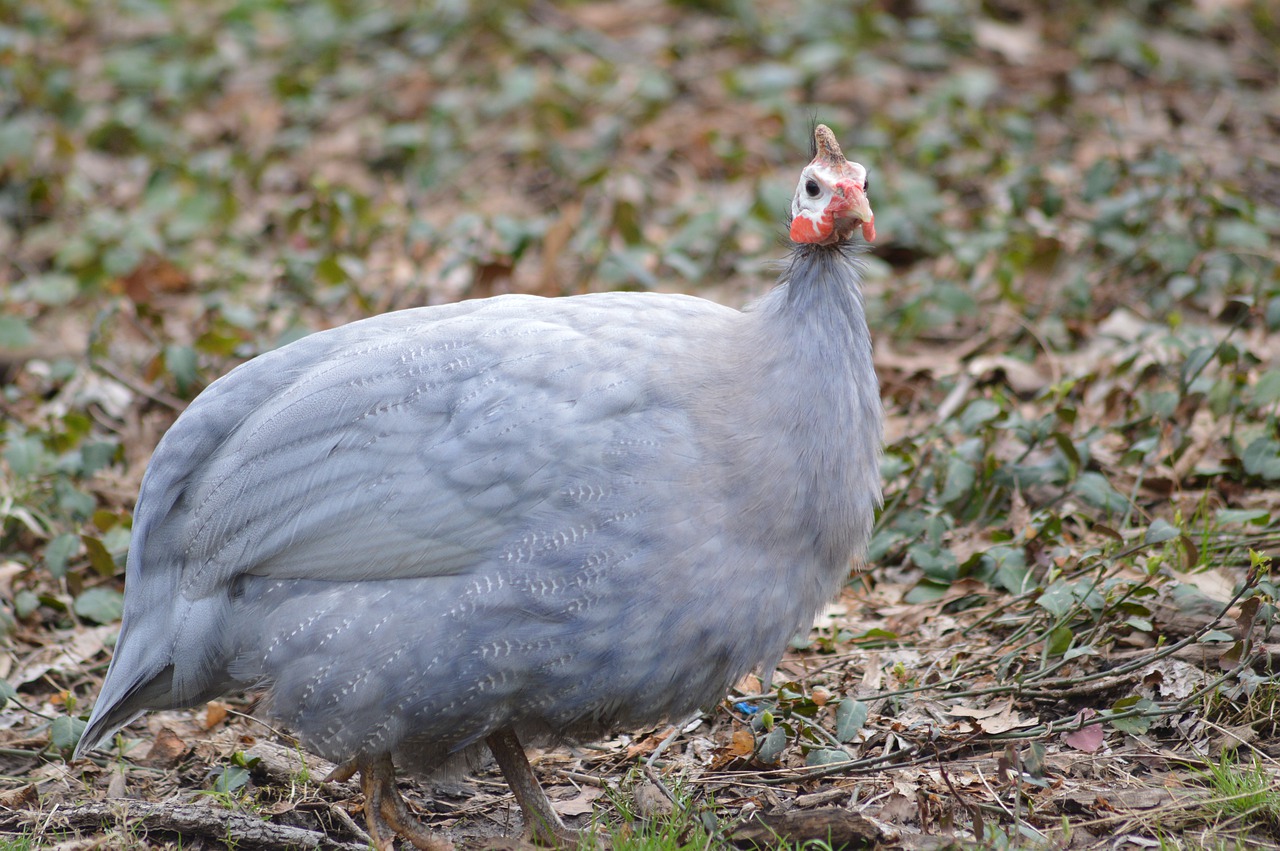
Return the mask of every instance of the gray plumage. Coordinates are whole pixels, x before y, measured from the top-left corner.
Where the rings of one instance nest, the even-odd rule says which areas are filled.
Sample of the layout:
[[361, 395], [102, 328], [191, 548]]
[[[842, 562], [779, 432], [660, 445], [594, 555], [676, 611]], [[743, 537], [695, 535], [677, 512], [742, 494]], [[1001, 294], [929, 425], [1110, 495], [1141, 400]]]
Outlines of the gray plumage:
[[880, 400], [851, 248], [839, 245], [798, 245], [777, 289], [743, 312], [689, 296], [619, 293], [552, 299], [512, 296], [397, 312], [321, 332], [241, 365], [202, 392], [161, 440], [142, 483], [127, 566], [124, 622], [108, 676], [77, 752], [85, 752], [144, 710], [194, 705], [232, 690], [265, 687], [271, 714], [296, 732], [308, 748], [334, 761], [389, 752], [401, 768], [425, 772], [449, 763], [504, 726], [523, 736], [583, 736], [678, 716], [716, 702], [743, 673], [772, 663], [840, 584], [869, 537], [879, 496]]

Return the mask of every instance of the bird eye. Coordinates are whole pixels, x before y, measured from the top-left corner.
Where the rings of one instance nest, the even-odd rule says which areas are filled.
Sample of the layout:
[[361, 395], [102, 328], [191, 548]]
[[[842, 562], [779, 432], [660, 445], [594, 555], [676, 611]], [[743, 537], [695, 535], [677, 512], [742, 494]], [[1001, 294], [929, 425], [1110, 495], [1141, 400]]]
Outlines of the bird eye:
[[805, 190], [809, 197], [818, 197], [821, 191], [817, 182], [812, 179], [806, 180]]
[[864, 177], [864, 183], [862, 188], [863, 194], [869, 192], [870, 183], [869, 176]]

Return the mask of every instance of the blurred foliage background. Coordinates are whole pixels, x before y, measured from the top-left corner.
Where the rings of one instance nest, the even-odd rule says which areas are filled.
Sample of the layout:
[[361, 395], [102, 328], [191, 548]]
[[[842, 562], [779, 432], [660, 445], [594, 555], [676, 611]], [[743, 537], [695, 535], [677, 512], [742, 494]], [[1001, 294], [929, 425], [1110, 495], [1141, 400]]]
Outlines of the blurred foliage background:
[[[5, 376], [1, 548], [10, 562], [67, 581], [70, 595], [113, 574], [127, 546], [129, 501], [154, 439], [185, 401], [236, 362], [305, 333], [374, 312], [509, 291], [558, 295], [607, 288], [681, 289], [740, 304], [769, 285], [792, 181], [815, 117], [835, 127], [848, 152], [869, 165], [881, 239], [869, 260], [868, 298], [897, 437], [911, 439], [959, 377], [999, 376], [1010, 396], [1040, 395], [1048, 412], [1089, 397], [1080, 382], [1119, 386], [1095, 417], [1047, 424], [998, 399], [968, 416], [987, 423], [1005, 413], [1028, 420], [1002, 427], [1067, 435], [1047, 482], [1078, 485], [1104, 507], [1134, 492], [1088, 477], [1092, 447], [1109, 438], [1127, 471], [1184, 460], [1166, 495], [1198, 471], [1184, 453], [1198, 411], [1233, 424], [1216, 460], [1233, 484], [1280, 479], [1280, 447], [1273, 419], [1280, 386], [1267, 333], [1280, 324], [1276, 239], [1280, 226], [1280, 111], [1277, 10], [1271, 2], [1064, 2], [1047, 15], [1038, 3], [949, 0], [835, 4], [823, 2], [545, 3], [184, 2], [43, 0], [0, 5], [0, 349]], [[944, 512], [992, 472], [974, 463], [987, 447], [960, 445], [938, 493]], [[890, 458], [891, 478], [919, 461], [915, 443]], [[967, 511], [985, 520], [1004, 500]], [[1131, 346], [1105, 370], [1096, 358]], [[1024, 454], [1043, 442], [1023, 434]]]

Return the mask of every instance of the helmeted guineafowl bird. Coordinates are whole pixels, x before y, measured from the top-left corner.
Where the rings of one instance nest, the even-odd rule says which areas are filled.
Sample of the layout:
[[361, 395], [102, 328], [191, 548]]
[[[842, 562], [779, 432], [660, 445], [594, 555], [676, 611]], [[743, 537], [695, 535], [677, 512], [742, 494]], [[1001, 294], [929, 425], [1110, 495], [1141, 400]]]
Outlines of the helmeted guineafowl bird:
[[513, 295], [389, 313], [310, 336], [247, 362], [207, 387], [158, 444], [140, 489], [127, 565], [123, 624], [108, 675], [76, 753], [86, 752], [145, 710], [192, 706], [232, 690], [266, 689], [266, 711], [296, 733], [305, 747], [361, 774], [371, 835], [384, 848], [398, 832], [422, 848], [449, 847], [410, 816], [395, 787], [394, 769], [427, 774], [488, 746], [498, 760], [535, 839], [554, 842], [570, 837], [531, 773], [520, 742], [579, 738], [682, 716], [713, 703], [751, 669], [772, 670], [790, 639], [837, 590], [867, 545], [880, 495], [881, 404], [858, 282], [855, 234], [875, 238], [864, 167], [845, 159], [831, 131], [819, 124], [791, 206], [791, 256], [777, 288], [742, 312], [683, 294], [612, 293], [548, 299]]

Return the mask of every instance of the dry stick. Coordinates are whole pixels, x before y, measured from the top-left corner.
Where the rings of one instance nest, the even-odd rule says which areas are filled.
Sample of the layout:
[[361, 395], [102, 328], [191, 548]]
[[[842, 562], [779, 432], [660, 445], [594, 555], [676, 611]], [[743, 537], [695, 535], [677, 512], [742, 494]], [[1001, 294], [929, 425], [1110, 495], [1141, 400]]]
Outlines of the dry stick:
[[[1106, 671], [1075, 677], [1042, 681], [1031, 679], [1040, 688], [1030, 691], [1021, 688], [1021, 684], [1016, 684], [1013, 688], [1018, 694], [1035, 693], [1042, 691], [1075, 686], [1088, 681], [1112, 678], [1137, 671], [1150, 666], [1154, 662], [1167, 657], [1198, 640], [1213, 629], [1217, 621], [1227, 617], [1230, 610], [1241, 598], [1257, 584], [1256, 571], [1251, 570], [1241, 587], [1223, 606], [1219, 613], [1214, 618], [1185, 638], [1147, 656]], [[993, 687], [976, 693], [999, 693], [1006, 690], [1002, 687]]]
[[[970, 817], [973, 822], [975, 840], [980, 841], [984, 839], [983, 821], [980, 806], [969, 803], [961, 793], [954, 786], [946, 769], [946, 764], [942, 761], [940, 753], [935, 746], [935, 755], [937, 759], [937, 765], [940, 775], [956, 801], [970, 812]], [[978, 775], [985, 785], [985, 779], [978, 768]]]
[[227, 715], [231, 715], [246, 721], [252, 724], [256, 724], [266, 729], [278, 739], [288, 739], [296, 742], [297, 740], [283, 731], [273, 726], [268, 722], [254, 715], [236, 710], [226, 707]]
[[[1135, 555], [1150, 546], [1155, 545], [1144, 542], [1115, 555], [1107, 561], [1100, 561], [1098, 565], [1098, 572], [1089, 591], [1091, 593], [1097, 589], [1112, 569], [1120, 567], [1123, 560]], [[1090, 630], [1082, 643], [1087, 646], [1095, 641], [1099, 633], [1107, 624], [1105, 618], [1106, 610], [1104, 609], [1096, 618], [1094, 626]], [[1121, 600], [1111, 605], [1110, 609], [1114, 610], [1128, 597], [1127, 593]], [[1083, 600], [1078, 605], [1083, 609]]]
[[342, 824], [345, 829], [357, 837], [361, 841], [373, 845], [372, 840], [364, 828], [359, 825], [351, 816], [343, 806], [333, 802], [325, 802], [326, 810], [329, 814]]
[[1050, 735], [1069, 732], [1094, 724], [1132, 718], [1157, 718], [1185, 711], [1189, 705], [1215, 689], [1225, 681], [1235, 676], [1258, 660], [1261, 656], [1256, 654], [1244, 659], [1230, 670], [1187, 698], [1175, 703], [1165, 702], [1155, 704], [1155, 709], [1136, 708], [1088, 719], [1074, 717], [1061, 721], [1052, 721], [1045, 724], [1015, 732], [992, 734], [989, 738], [993, 741], [1019, 740], [1046, 737]]
[[[1150, 655], [1108, 670], [1069, 678], [1041, 681], [1034, 677], [1028, 679], [1038, 685], [1034, 690], [1023, 687], [1028, 680], [980, 689], [971, 689], [947, 693], [952, 698], [1012, 694], [1023, 696], [1060, 696], [1063, 689], [1079, 688], [1082, 684], [1107, 680], [1123, 681], [1129, 675], [1148, 667], [1153, 663], [1169, 656], [1191, 644], [1213, 629], [1215, 623], [1256, 583], [1247, 580], [1240, 590], [1225, 604], [1221, 613], [1194, 633]], [[958, 677], [937, 683], [876, 694], [875, 699], [883, 699], [938, 689], [962, 680]], [[1201, 695], [1215, 687], [1231, 675], [1225, 674], [1196, 694]], [[1144, 713], [1132, 710], [1109, 718], [1135, 717]], [[1246, 666], [1242, 663], [1235, 670], [1241, 670]], [[1087, 725], [1081, 722], [1075, 729]], [[1021, 738], [1026, 736], [1017, 735], [1012, 737]], [[1249, 661], [1257, 659], [1256, 654]], [[999, 734], [1006, 737], [1012, 734]]]
[[672, 804], [676, 806], [676, 798], [659, 775], [655, 767], [658, 759], [662, 752], [681, 734], [683, 730], [697, 715], [673, 726], [672, 730], [655, 748], [643, 765], [643, 770], [646, 776]]
[[925, 466], [925, 458], [933, 451], [928, 441], [919, 448], [920, 460], [916, 463], [908, 480], [899, 490], [894, 499], [883, 507], [873, 529], [873, 534], [881, 530], [889, 519], [909, 494], [912, 488], [923, 474], [923, 470]]
[[246, 847], [286, 847], [300, 849], [328, 849], [332, 851], [362, 851], [368, 844], [334, 840], [322, 832], [265, 821], [250, 814], [182, 802], [155, 803], [117, 799], [110, 801], [97, 801], [73, 806], [57, 805], [47, 813], [12, 812], [0, 814], [0, 831], [34, 830], [38, 840], [52, 831], [99, 829], [106, 823], [127, 831], [141, 827], [148, 831], [165, 831], [185, 836], [198, 835], [215, 842], [225, 842], [230, 836]]
[[165, 392], [152, 389], [114, 365], [102, 360], [96, 360], [93, 366], [95, 370], [124, 385], [134, 392], [178, 412], [184, 411], [188, 403]]
[[[1187, 706], [1251, 665], [1259, 656], [1255, 654], [1244, 659], [1231, 670], [1187, 698], [1175, 704], [1157, 704], [1157, 710], [1135, 708], [1111, 714], [1102, 719], [1085, 719], [1077, 716], [1053, 721], [1023, 730], [972, 738], [947, 752], [954, 753], [967, 749], [973, 741], [1003, 742], [1040, 738], [1081, 729], [1092, 724], [1139, 717], [1159, 717], [1184, 710]], [[921, 746], [917, 745], [903, 751], [804, 770], [787, 770], [777, 777], [761, 777], [759, 782], [768, 785], [807, 781], [835, 775], [876, 768], [891, 763], [900, 767], [919, 764], [932, 758], [920, 756]], [[1219, 615], [1188, 637], [1152, 655], [1109, 671], [1083, 677], [1042, 682], [1039, 691], [1112, 677], [1139, 670], [1196, 641], [1210, 630], [1215, 622], [1226, 615], [1242, 596], [1254, 587], [1258, 580], [1258, 569], [1251, 568], [1242, 586], [1223, 607]], [[1006, 693], [1024, 694], [1020, 683], [1003, 686], [952, 693], [948, 697], [975, 696]], [[883, 694], [879, 698], [924, 691], [937, 685], [900, 690]], [[904, 761], [900, 759], [903, 754], [911, 754], [912, 758]]]
[[[758, 772], [756, 782], [767, 787], [796, 782], [804, 782], [831, 776], [858, 772], [867, 773], [880, 770], [887, 765], [906, 767], [930, 762], [935, 757], [923, 753], [923, 744], [915, 744], [905, 749], [873, 757], [851, 760], [808, 769], [778, 769], [767, 772]], [[726, 786], [741, 782], [740, 776], [729, 775], [719, 778], [713, 775], [703, 781], [719, 782]], [[946, 755], [956, 754], [968, 749], [967, 743], [947, 750]], [[908, 759], [901, 759], [902, 754], [913, 755]]]
[[[1094, 582], [1094, 589], [1098, 586], [1111, 568], [1120, 566], [1120, 561], [1156, 545], [1144, 541], [1112, 555], [1095, 564], [1090, 564], [1064, 576], [1067, 578], [1075, 578], [1096, 569], [1100, 571]], [[1013, 633], [991, 648], [993, 652], [1000, 649], [1031, 631], [1035, 624], [1035, 618], [1028, 618], [1026, 622]], [[1075, 604], [1072, 608], [1057, 619], [1051, 629], [1055, 629], [1067, 623], [1083, 610], [1084, 606], [1082, 602]], [[967, 635], [974, 629], [1007, 610], [1008, 606], [997, 608], [993, 608], [992, 612], [965, 628], [963, 634]], [[1038, 634], [1022, 644], [1014, 647], [1004, 658], [1017, 654], [1042, 640]], [[1042, 593], [1037, 590], [1020, 595], [1015, 600], [1024, 598], [1029, 599]], [[1091, 638], [1102, 625], [1102, 618], [1098, 617], [1098, 624], [1090, 634]], [[1045, 676], [1052, 671], [1042, 671], [1031, 676], [1036, 678]], [[1057, 667], [1065, 665], [1068, 660], [1063, 660]]]
[[1072, 822], [1072, 828], [1086, 828], [1111, 824], [1131, 820], [1143, 820], [1201, 806], [1211, 801], [1224, 802], [1247, 798], [1257, 794], [1254, 792], [1243, 792], [1232, 795], [1218, 798], [1197, 798], [1167, 804], [1163, 804], [1143, 812], [1141, 818], [1136, 819], [1132, 813], [1120, 813], [1115, 815], [1099, 817], [1085, 821]]
[[974, 770], [980, 781], [990, 794], [991, 798], [1003, 813], [1011, 819], [1016, 821], [1016, 815], [1004, 804], [999, 793], [990, 784], [987, 780], [980, 766], [975, 766]]

